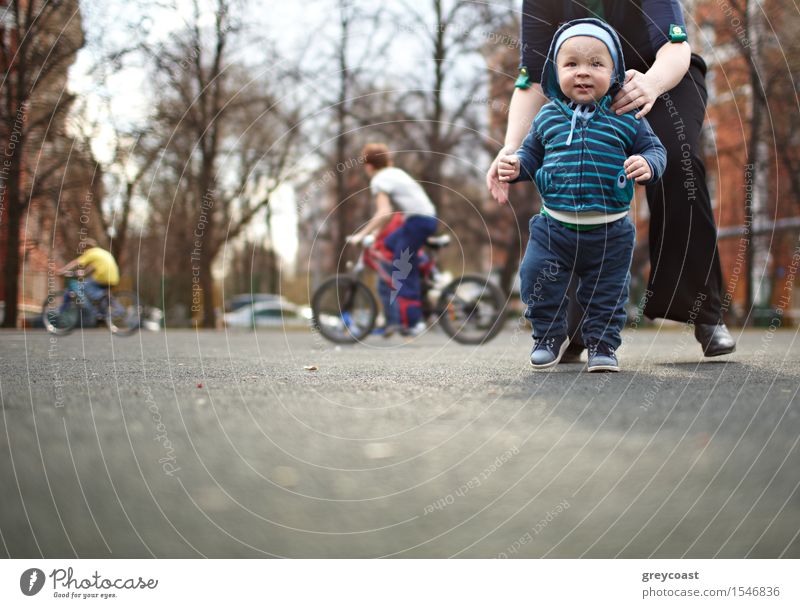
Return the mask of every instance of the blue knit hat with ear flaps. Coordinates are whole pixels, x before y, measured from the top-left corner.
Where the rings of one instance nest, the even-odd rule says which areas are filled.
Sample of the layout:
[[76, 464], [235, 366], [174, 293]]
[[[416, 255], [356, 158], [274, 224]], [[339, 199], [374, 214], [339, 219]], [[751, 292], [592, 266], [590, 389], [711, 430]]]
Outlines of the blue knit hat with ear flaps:
[[607, 46], [614, 65], [610, 88], [608, 93], [612, 95], [624, 84], [625, 70], [621, 44], [615, 31], [604, 21], [593, 18], [572, 20], [562, 25], [556, 33], [551, 44], [544, 67], [541, 80], [544, 94], [553, 100], [565, 97], [559, 86], [555, 61], [558, 51], [563, 43], [570, 38], [577, 36], [588, 36], [598, 39]]

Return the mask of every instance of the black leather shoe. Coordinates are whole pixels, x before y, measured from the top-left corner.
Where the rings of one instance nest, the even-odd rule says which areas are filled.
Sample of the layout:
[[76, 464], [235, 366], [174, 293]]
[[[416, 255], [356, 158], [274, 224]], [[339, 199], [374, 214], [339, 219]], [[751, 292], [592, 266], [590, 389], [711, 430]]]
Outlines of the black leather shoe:
[[695, 337], [701, 345], [705, 357], [713, 357], [733, 353], [736, 348], [736, 343], [723, 322], [718, 324], [696, 324], [694, 329]]
[[559, 363], [580, 363], [581, 355], [585, 348], [581, 343], [570, 342], [560, 359]]

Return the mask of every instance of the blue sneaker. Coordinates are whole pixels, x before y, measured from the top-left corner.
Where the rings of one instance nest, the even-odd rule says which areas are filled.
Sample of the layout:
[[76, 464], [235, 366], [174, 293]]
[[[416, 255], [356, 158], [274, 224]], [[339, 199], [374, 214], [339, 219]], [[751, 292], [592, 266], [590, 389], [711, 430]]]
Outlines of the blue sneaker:
[[618, 372], [620, 368], [613, 348], [603, 341], [589, 343], [587, 347], [588, 351], [588, 372]]
[[530, 365], [536, 369], [546, 369], [557, 365], [569, 344], [569, 340], [567, 336], [556, 337], [554, 336], [547, 336], [542, 338], [536, 339], [530, 356]]

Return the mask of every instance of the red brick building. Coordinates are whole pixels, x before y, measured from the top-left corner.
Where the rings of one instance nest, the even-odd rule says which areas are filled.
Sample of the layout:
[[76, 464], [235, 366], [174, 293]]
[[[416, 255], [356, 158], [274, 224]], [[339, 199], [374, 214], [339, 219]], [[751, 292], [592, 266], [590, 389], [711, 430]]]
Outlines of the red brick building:
[[[747, 248], [753, 246], [753, 299], [756, 306], [780, 309], [797, 321], [800, 304], [800, 281], [795, 280], [800, 259], [800, 202], [785, 160], [800, 151], [800, 138], [785, 136], [791, 131], [788, 122], [797, 114], [791, 76], [786, 67], [787, 54], [796, 53], [798, 48], [783, 43], [796, 38], [796, 32], [780, 29], [792, 23], [791, 16], [779, 2], [768, 2], [756, 7], [758, 14], [764, 9], [770, 26], [762, 32], [757, 59], [758, 79], [766, 90], [767, 105], [762, 112], [762, 152], [765, 158], [765, 182], [759, 199], [757, 178], [748, 162], [748, 145], [751, 140], [751, 120], [753, 93], [750, 64], [746, 55], [754, 46], [748, 38], [753, 33], [745, 28], [746, 19], [724, 0], [705, 0], [693, 2], [690, 34], [695, 50], [703, 55], [709, 67], [707, 79], [709, 94], [706, 129], [706, 160], [709, 186], [719, 231], [719, 248], [724, 281], [724, 299], [736, 317], [746, 312], [748, 281]], [[754, 206], [752, 223], [747, 221], [746, 207], [747, 202]]]
[[[64, 0], [53, 8], [48, 27], [37, 32], [35, 52], [40, 56], [57, 57], [55, 66], [39, 78], [35, 91], [22, 108], [15, 111], [12, 117], [6, 116], [0, 124], [0, 139], [4, 146], [4, 158], [8, 156], [11, 137], [15, 129], [24, 133], [25, 141], [22, 147], [20, 187], [23, 198], [30, 198], [20, 222], [19, 251], [21, 261], [18, 304], [21, 315], [37, 312], [48, 291], [48, 267], [61, 264], [67, 256], [59, 225], [71, 220], [69, 210], [91, 191], [92, 159], [67, 133], [66, 116], [71, 100], [67, 87], [68, 69], [75, 59], [75, 51], [83, 45], [83, 34], [77, 0]], [[7, 56], [16, 58], [11, 65], [0, 65], [3, 75], [4, 101], [10, 87], [16, 86], [15, 74], [18, 69], [20, 32], [9, 0], [0, 0], [3, 18], [0, 22], [0, 34], [8, 51]], [[8, 179], [3, 179], [3, 188], [0, 194], [0, 267], [5, 268], [9, 230], [9, 202], [6, 198]], [[34, 12], [41, 9], [41, 0], [20, 0], [15, 3], [22, 16], [30, 6]], [[7, 288], [4, 273], [0, 272], [0, 301], [4, 301]]]

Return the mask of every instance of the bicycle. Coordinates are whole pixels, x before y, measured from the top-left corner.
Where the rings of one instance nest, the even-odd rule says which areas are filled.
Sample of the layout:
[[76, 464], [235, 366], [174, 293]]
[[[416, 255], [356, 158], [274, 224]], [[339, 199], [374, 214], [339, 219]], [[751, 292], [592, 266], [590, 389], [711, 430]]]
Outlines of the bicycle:
[[[420, 265], [422, 293], [422, 313], [425, 320], [439, 323], [447, 335], [462, 344], [483, 344], [496, 336], [504, 324], [505, 297], [502, 291], [484, 276], [467, 274], [452, 280], [438, 269], [435, 262], [437, 252], [449, 244], [451, 238], [447, 235], [428, 237], [424, 247], [429, 258], [428, 262]], [[382, 275], [387, 274], [380, 267], [381, 262], [392, 262], [373, 246], [375, 237], [366, 237], [362, 243], [362, 249], [356, 263], [348, 262], [348, 272], [327, 278], [315, 291], [312, 298], [312, 325], [327, 339], [335, 343], [345, 344], [361, 341], [373, 331], [380, 307], [373, 293], [360, 277], [368, 267]]]
[[[57, 335], [67, 335], [80, 323], [81, 311], [85, 310], [76, 273], [72, 272], [63, 272], [66, 285], [65, 289], [50, 293], [42, 306], [42, 316], [44, 325], [48, 332]], [[123, 291], [113, 293], [109, 292], [98, 301], [93, 303], [98, 311], [98, 320], [105, 320], [112, 334], [119, 336], [127, 336], [139, 329], [141, 313], [136, 293]]]

